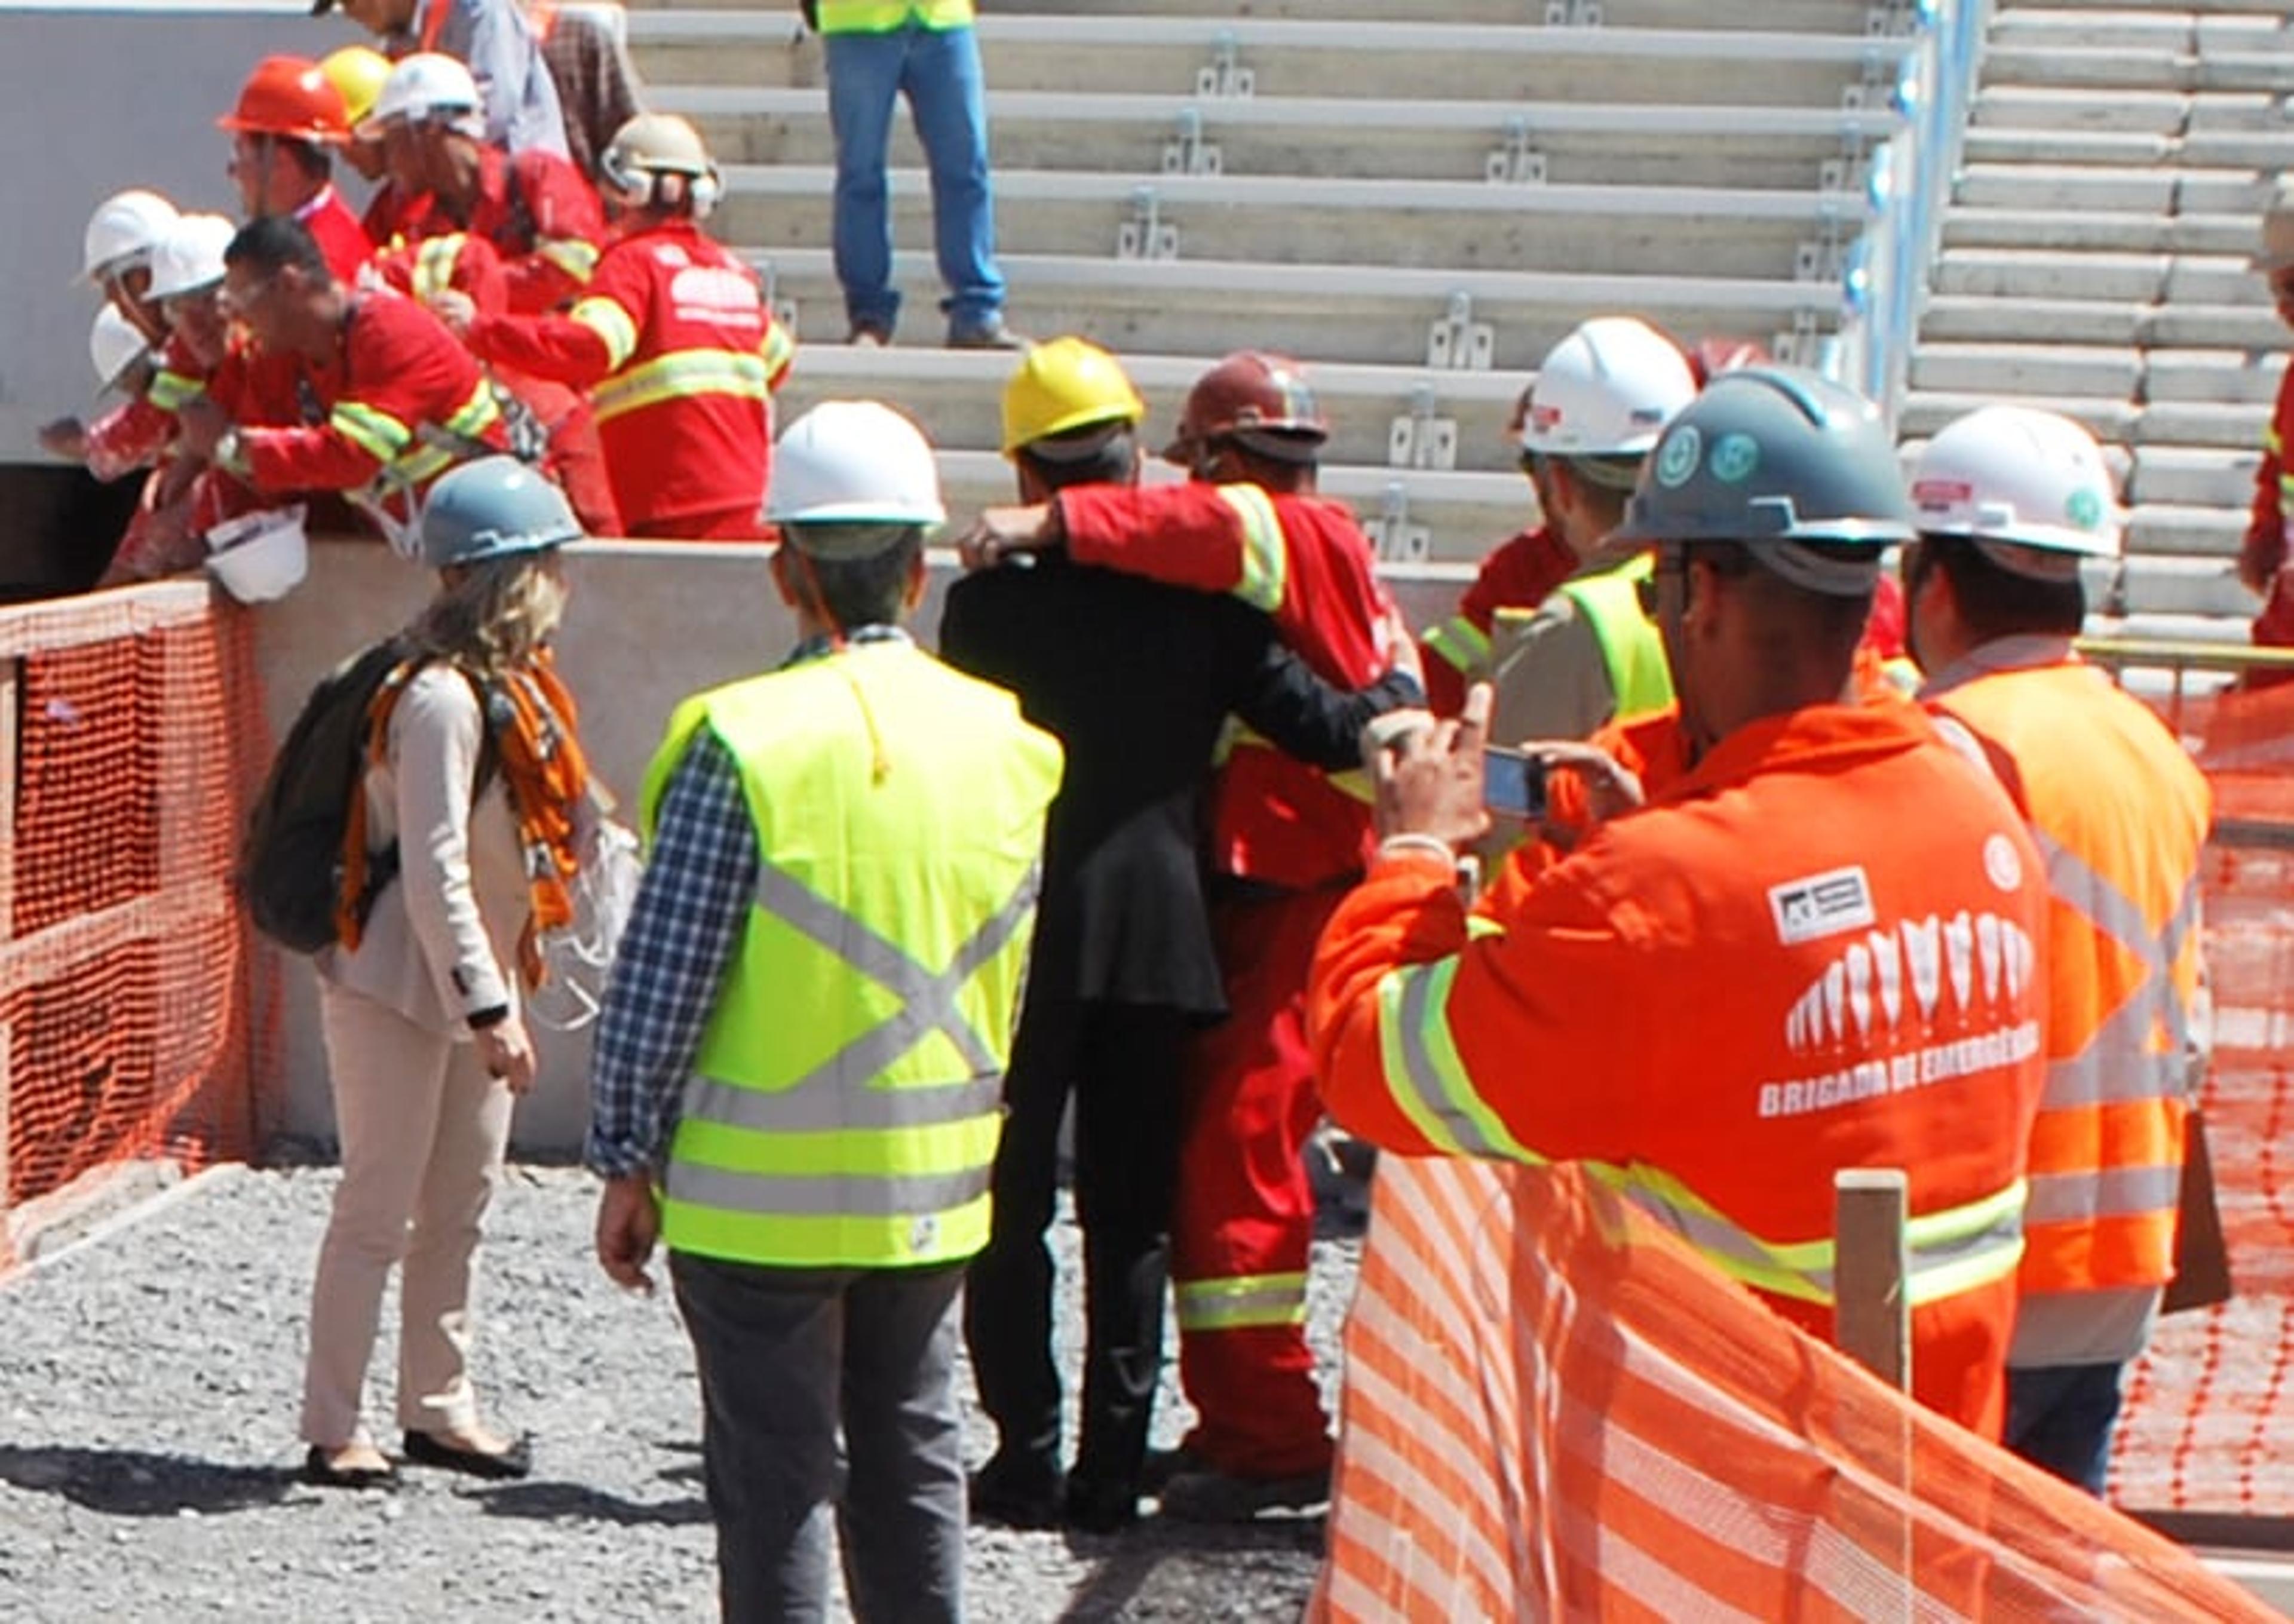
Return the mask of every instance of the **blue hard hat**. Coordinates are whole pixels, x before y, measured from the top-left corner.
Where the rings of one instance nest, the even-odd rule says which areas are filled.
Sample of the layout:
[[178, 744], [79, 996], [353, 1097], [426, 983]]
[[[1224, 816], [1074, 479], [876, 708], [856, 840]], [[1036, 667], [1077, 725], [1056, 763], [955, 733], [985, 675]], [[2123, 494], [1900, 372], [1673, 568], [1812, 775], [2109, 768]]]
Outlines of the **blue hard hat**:
[[435, 569], [470, 564], [554, 548], [582, 538], [582, 528], [558, 487], [528, 466], [508, 455], [496, 455], [462, 464], [438, 478], [424, 503], [420, 524], [422, 562]]

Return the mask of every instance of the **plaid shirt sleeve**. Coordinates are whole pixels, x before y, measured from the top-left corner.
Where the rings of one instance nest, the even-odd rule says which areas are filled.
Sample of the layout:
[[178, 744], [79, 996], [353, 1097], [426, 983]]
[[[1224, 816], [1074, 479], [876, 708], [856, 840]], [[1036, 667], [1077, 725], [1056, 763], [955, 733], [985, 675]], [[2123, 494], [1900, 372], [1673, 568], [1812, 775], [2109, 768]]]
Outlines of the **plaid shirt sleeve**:
[[713, 733], [700, 730], [666, 783], [647, 871], [617, 954], [598, 1029], [591, 1075], [591, 1121], [582, 1155], [586, 1165], [608, 1179], [659, 1169], [665, 1160], [679, 1100], [758, 880], [757, 838], [733, 759]]

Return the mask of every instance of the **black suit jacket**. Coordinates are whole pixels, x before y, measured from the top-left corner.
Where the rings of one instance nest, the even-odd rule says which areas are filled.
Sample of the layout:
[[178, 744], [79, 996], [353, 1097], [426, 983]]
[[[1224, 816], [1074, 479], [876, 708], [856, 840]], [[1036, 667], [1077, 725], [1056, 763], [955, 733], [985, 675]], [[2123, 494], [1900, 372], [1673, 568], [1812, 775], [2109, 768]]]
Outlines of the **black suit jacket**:
[[1223, 1014], [1224, 1004], [1206, 904], [1200, 850], [1203, 801], [1216, 745], [1230, 712], [1294, 755], [1334, 770], [1359, 765], [1359, 731], [1371, 717], [1399, 705], [1424, 702], [1414, 681], [1395, 674], [1355, 694], [1330, 687], [1279, 643], [1270, 619], [1236, 601], [1071, 564], [1053, 552], [1034, 564], [977, 572], [950, 589], [941, 619], [941, 655], [952, 665], [1015, 692], [1029, 719], [1059, 735], [1066, 750], [1065, 780], [1048, 818], [1044, 890], [1030, 976], [1031, 993]]

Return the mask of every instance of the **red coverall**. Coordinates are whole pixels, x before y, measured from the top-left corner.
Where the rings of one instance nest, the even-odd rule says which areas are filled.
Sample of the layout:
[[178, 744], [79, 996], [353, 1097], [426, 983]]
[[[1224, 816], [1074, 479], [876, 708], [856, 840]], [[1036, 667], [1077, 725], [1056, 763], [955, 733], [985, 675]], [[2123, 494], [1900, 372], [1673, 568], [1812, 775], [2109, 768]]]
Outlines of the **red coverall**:
[[[498, 361], [488, 368], [497, 381], [532, 410], [549, 434], [548, 448], [541, 467], [562, 488], [585, 531], [594, 536], [619, 536], [622, 526], [592, 414], [586, 396], [563, 384], [523, 372]], [[480, 314], [503, 314], [509, 296], [504, 264], [492, 243], [469, 232], [401, 241], [378, 256], [378, 270], [386, 284], [421, 301], [448, 288], [467, 296]]]
[[772, 391], [780, 386], [793, 356], [793, 340], [772, 320], [753, 272], [687, 221], [675, 219], [619, 238], [606, 252], [585, 295], [566, 315], [481, 318], [468, 330], [470, 348], [486, 360], [590, 390], [617, 505], [630, 536], [656, 539], [757, 540], [764, 534], [761, 513], [769, 475]]
[[171, 333], [158, 351], [156, 370], [145, 392], [100, 418], [86, 429], [86, 467], [95, 478], [108, 483], [151, 464], [137, 510], [118, 540], [101, 584], [153, 579], [198, 566], [206, 550], [191, 524], [197, 508], [189, 490], [169, 476], [169, 449], [177, 429], [176, 410], [206, 391], [208, 371], [179, 337]]
[[457, 222], [433, 192], [419, 199], [400, 217], [398, 231], [410, 240], [468, 232], [489, 241], [500, 257], [509, 313], [525, 314], [555, 310], [579, 296], [595, 272], [607, 233], [601, 205], [593, 188], [565, 158], [536, 148], [512, 155], [489, 145], [481, 151], [478, 195], [466, 221]]
[[347, 288], [358, 285], [373, 256], [373, 247], [358, 215], [354, 215], [330, 183], [297, 211], [295, 217], [309, 230], [321, 249], [335, 279]]
[[[2290, 446], [2294, 446], [2294, 362], [2290, 362], [2265, 433], [2249, 524], [2241, 546], [2241, 578], [2260, 582], [2266, 599], [2252, 627], [2251, 641], [2257, 646], [2294, 646], [2294, 588], [2280, 572], [2288, 561], [2290, 544], [2294, 544], [2294, 461], [2290, 461]], [[2294, 680], [2294, 673], [2254, 670], [2247, 673], [2243, 686], [2257, 687]]]
[[1474, 583], [1463, 593], [1456, 614], [1423, 633], [1420, 643], [1428, 702], [1437, 715], [1455, 715], [1461, 708], [1468, 685], [1490, 676], [1491, 635], [1498, 610], [1505, 608], [1533, 609], [1581, 567], [1582, 561], [1550, 526], [1519, 532], [1485, 556]]
[[[1241, 1477], [1279, 1478], [1323, 1470], [1332, 1451], [1305, 1331], [1306, 1273], [1315, 1208], [1300, 1154], [1321, 1114], [1304, 1027], [1306, 975], [1322, 925], [1362, 869], [1372, 843], [1364, 799], [1259, 741], [1242, 738], [1226, 759], [1213, 794], [1214, 869], [1238, 881], [1214, 908], [1230, 1017], [1195, 1042], [1184, 1080], [1181, 1171], [1173, 1214], [1172, 1267], [1185, 1388], [1200, 1417], [1186, 1447], [1216, 1471]], [[1350, 688], [1372, 681], [1385, 667], [1381, 621], [1391, 603], [1374, 573], [1373, 549], [1344, 506], [1320, 499], [1199, 483], [1154, 488], [1074, 487], [1056, 499], [1069, 552], [1075, 559], [1202, 590], [1232, 592], [1272, 615], [1284, 641], [1326, 680]]]
[[231, 471], [265, 498], [311, 491], [341, 491], [374, 518], [402, 551], [411, 545], [418, 499], [437, 476], [469, 456], [472, 445], [497, 452], [508, 448], [501, 411], [483, 369], [437, 319], [417, 304], [391, 291], [353, 294], [338, 352], [323, 367], [294, 359], [295, 387], [301, 407], [296, 426], [250, 426], [216, 386], [215, 396], [239, 426], [239, 462]]
[[393, 182], [386, 180], [376, 187], [360, 220], [362, 231], [378, 253], [393, 248], [403, 236], [404, 224], [409, 214], [423, 201], [419, 198], [409, 199]]

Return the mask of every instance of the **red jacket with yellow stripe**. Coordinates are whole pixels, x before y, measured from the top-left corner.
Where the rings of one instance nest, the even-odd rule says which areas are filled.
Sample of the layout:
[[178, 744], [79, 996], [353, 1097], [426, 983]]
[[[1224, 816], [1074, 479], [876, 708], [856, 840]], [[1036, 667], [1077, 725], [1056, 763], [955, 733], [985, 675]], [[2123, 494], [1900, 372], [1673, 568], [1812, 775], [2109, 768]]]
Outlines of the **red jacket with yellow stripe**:
[[[1366, 686], [1386, 668], [1385, 624], [1392, 602], [1375, 574], [1373, 548], [1344, 505], [1317, 497], [1273, 493], [1255, 485], [1195, 483], [1154, 487], [1076, 486], [1061, 492], [1056, 501], [1069, 553], [1075, 559], [1199, 590], [1231, 593], [1272, 616], [1283, 642], [1326, 680], [1344, 689]], [[1261, 739], [1238, 736], [1221, 770], [1213, 800], [1213, 856], [1222, 872], [1289, 889], [1309, 889], [1359, 873], [1372, 845], [1364, 791], [1285, 756]]]
[[[387, 290], [354, 294], [336, 353], [323, 366], [298, 359], [291, 362], [301, 423], [293, 426], [255, 426], [233, 411], [240, 426], [236, 462], [224, 465], [264, 495], [329, 490], [346, 491], [388, 526], [411, 523], [415, 499], [446, 469], [478, 452], [508, 450], [508, 436], [492, 386], [477, 362], [435, 317], [414, 302]], [[256, 363], [257, 377], [278, 369]]]
[[786, 377], [794, 343], [770, 316], [755, 275], [744, 264], [686, 221], [672, 221], [623, 236], [607, 248], [584, 295], [566, 315], [482, 319], [472, 325], [468, 340], [479, 355], [590, 390], [617, 506], [631, 532], [662, 533], [679, 517], [760, 508], [769, 480], [771, 442], [770, 394]]
[[396, 231], [410, 242], [469, 232], [490, 242], [500, 257], [509, 313], [521, 315], [559, 309], [581, 296], [597, 269], [607, 232], [601, 205], [593, 188], [565, 158], [533, 148], [511, 155], [490, 145], [481, 150], [478, 192], [466, 222], [454, 219], [433, 193], [419, 199], [396, 223]]

